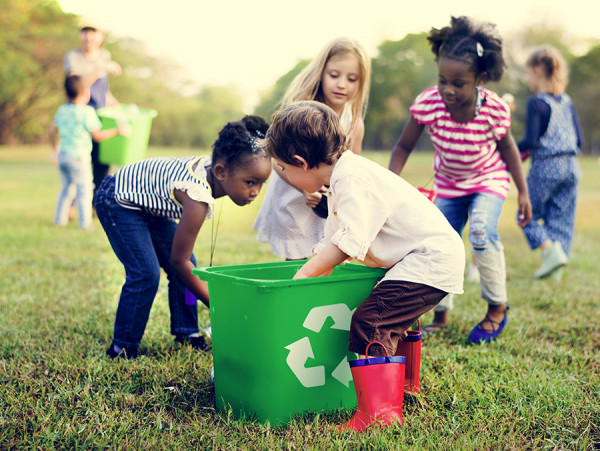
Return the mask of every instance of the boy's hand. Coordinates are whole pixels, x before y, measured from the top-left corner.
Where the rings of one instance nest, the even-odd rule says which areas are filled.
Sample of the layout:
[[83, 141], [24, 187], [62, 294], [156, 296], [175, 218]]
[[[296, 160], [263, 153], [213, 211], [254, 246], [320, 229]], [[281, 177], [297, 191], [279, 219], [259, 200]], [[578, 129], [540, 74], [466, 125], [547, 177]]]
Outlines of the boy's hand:
[[328, 243], [325, 247], [303, 265], [293, 278], [298, 279], [310, 277], [317, 277], [331, 274], [331, 273], [335, 267], [345, 261], [349, 256], [341, 251], [339, 248], [332, 243]]
[[122, 69], [120, 65], [114, 61], [110, 60], [106, 65], [105, 70], [109, 73], [113, 75], [119, 75], [122, 73]]
[[311, 208], [315, 208], [319, 203], [323, 194], [319, 191], [318, 191], [314, 193], [307, 193], [309, 192], [303, 190], [303, 194], [305, 199], [306, 205], [310, 207]]
[[124, 136], [129, 136], [131, 133], [131, 126], [126, 121], [118, 126], [118, 134]]

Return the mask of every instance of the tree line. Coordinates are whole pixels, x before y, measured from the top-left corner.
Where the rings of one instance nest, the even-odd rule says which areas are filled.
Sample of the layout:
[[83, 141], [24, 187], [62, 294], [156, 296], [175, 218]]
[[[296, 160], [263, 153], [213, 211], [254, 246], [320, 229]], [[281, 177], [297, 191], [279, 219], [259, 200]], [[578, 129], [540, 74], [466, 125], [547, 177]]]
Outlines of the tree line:
[[[0, 57], [3, 63], [0, 67], [0, 144], [42, 143], [47, 141], [47, 129], [58, 106], [64, 102], [63, 79], [63, 58], [67, 51], [78, 46], [79, 17], [71, 14], [65, 14], [55, 0], [0, 0]], [[155, 109], [160, 112], [153, 122], [151, 140], [152, 145], [203, 148], [210, 147], [223, 123], [238, 119], [243, 113], [241, 94], [235, 88], [223, 86], [196, 86], [192, 81], [180, 78], [181, 72], [175, 63], [150, 56], [142, 42], [129, 38], [110, 40], [104, 44], [123, 68], [123, 74], [110, 80], [112, 93], [122, 102]], [[600, 119], [600, 81], [596, 75], [600, 65], [600, 41], [583, 41], [569, 35], [559, 27], [541, 24], [532, 24], [521, 32], [504, 37], [507, 69], [502, 81], [487, 86], [499, 94], [511, 93], [515, 96], [517, 108], [513, 115], [513, 133], [517, 140], [523, 136], [526, 101], [531, 95], [524, 78], [524, 60], [532, 47], [544, 44], [555, 45], [562, 53], [570, 66], [570, 83], [567, 89], [578, 109], [585, 136], [584, 153], [600, 153], [600, 131], [597, 126]], [[424, 32], [408, 35], [397, 41], [386, 40], [381, 43], [372, 59], [371, 93], [365, 123], [364, 148], [390, 150], [409, 117], [409, 107], [417, 94], [436, 83], [438, 72]], [[271, 88], [262, 94], [254, 112], [267, 118], [276, 110], [283, 93], [293, 78], [309, 61], [303, 59], [281, 76]], [[430, 148], [425, 134], [419, 147]], [[577, 54], [572, 50], [582, 47], [586, 50]]]

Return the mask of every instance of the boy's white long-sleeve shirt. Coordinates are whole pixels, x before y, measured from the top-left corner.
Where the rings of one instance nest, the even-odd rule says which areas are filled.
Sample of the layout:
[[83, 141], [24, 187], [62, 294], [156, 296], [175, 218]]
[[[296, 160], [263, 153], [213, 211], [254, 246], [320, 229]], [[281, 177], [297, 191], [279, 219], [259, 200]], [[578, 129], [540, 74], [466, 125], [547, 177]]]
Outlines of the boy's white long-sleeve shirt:
[[349, 256], [369, 266], [390, 268], [382, 280], [400, 280], [424, 284], [451, 293], [459, 294], [463, 292], [463, 277], [465, 261], [465, 251], [463, 241], [436, 206], [414, 187], [400, 177], [376, 163], [347, 151], [335, 163], [330, 182], [329, 214], [326, 222], [324, 239], [314, 247], [315, 253], [330, 241]]

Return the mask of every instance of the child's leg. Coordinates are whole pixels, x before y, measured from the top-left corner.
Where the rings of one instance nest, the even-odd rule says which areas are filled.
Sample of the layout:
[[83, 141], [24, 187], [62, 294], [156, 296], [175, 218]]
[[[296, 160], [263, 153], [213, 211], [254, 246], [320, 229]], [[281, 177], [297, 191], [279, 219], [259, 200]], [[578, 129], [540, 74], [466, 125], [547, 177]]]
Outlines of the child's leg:
[[[471, 202], [472, 196], [465, 196], [456, 198], [444, 198], [438, 197], [434, 203], [440, 210], [457, 233], [461, 235], [468, 219], [468, 208]], [[432, 323], [428, 325], [424, 328], [424, 333], [428, 333], [442, 328], [447, 326], [449, 322], [449, 312], [453, 307], [453, 301], [454, 295], [448, 294], [434, 308], [434, 317]]]
[[541, 247], [546, 247], [551, 244], [551, 240], [548, 234], [545, 226], [548, 216], [547, 205], [552, 195], [554, 188], [553, 183], [546, 177], [546, 168], [544, 164], [544, 160], [533, 160], [527, 179], [530, 200], [532, 207], [532, 219], [530, 223], [522, 229], [530, 247], [533, 250]]
[[497, 328], [493, 322], [501, 323], [505, 316], [507, 300], [506, 277], [506, 268], [503, 247], [497, 231], [498, 221], [503, 208], [504, 200], [493, 194], [482, 193], [475, 196], [469, 210], [470, 223], [469, 232], [469, 240], [476, 258], [480, 275], [482, 298], [488, 302], [488, 308], [485, 320], [479, 325], [487, 332], [494, 332]]
[[[390, 355], [395, 355], [398, 340], [405, 338], [407, 329], [422, 315], [436, 306], [447, 293], [435, 288], [425, 285], [411, 282], [391, 280], [387, 280], [378, 284], [367, 299], [357, 308], [352, 317], [349, 350], [362, 355], [365, 354], [366, 346], [373, 341], [379, 341], [386, 347]], [[379, 347], [372, 346], [369, 352], [376, 356], [385, 356], [385, 351]]]
[[575, 174], [570, 174], [568, 178], [560, 183], [557, 187], [548, 203], [548, 211], [545, 220], [545, 226], [550, 239], [554, 242], [560, 242], [563, 250], [567, 256], [570, 254], [572, 239], [574, 232], [577, 196], [578, 190], [578, 180]]
[[79, 228], [86, 229], [91, 227], [92, 219], [92, 196], [93, 190], [91, 168], [90, 164], [87, 162], [78, 161], [76, 165], [76, 169], [74, 173], [74, 181], [76, 188], [76, 200], [79, 216]]
[[125, 268], [126, 279], [121, 292], [115, 322], [113, 343], [122, 348], [131, 349], [137, 349], [144, 333], [154, 298], [158, 289], [161, 274], [158, 259], [155, 252], [152, 238], [149, 231], [149, 217], [140, 211], [123, 208], [117, 203], [114, 197], [114, 177], [109, 176], [102, 185], [98, 191], [95, 204], [99, 219], [105, 231], [113, 250]]
[[[164, 219], [154, 221], [151, 229], [151, 233], [159, 263], [166, 273], [169, 281], [168, 290], [169, 305], [171, 317], [171, 334], [178, 336], [187, 336], [199, 333], [198, 320], [198, 312], [197, 305], [187, 305], [185, 301], [186, 293], [186, 289], [176, 273], [173, 269], [170, 263], [170, 256], [173, 239], [177, 225], [174, 221]], [[193, 254], [190, 261], [196, 266], [196, 260]]]
[[68, 156], [59, 153], [58, 158], [58, 163], [61, 179], [61, 190], [59, 194], [54, 220], [55, 225], [63, 226], [67, 224], [68, 220], [68, 211], [73, 199], [72, 189], [73, 175], [71, 160]]

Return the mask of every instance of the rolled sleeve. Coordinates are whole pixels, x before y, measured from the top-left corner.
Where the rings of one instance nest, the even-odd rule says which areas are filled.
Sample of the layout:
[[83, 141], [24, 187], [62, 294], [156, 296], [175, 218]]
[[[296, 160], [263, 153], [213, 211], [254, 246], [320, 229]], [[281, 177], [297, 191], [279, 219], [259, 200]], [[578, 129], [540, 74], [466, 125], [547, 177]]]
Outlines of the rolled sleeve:
[[390, 214], [388, 205], [378, 192], [367, 185], [364, 180], [349, 175], [340, 180], [332, 187], [334, 199], [334, 216], [338, 221], [330, 239], [341, 251], [358, 260], [364, 260], [371, 244], [383, 226]]

